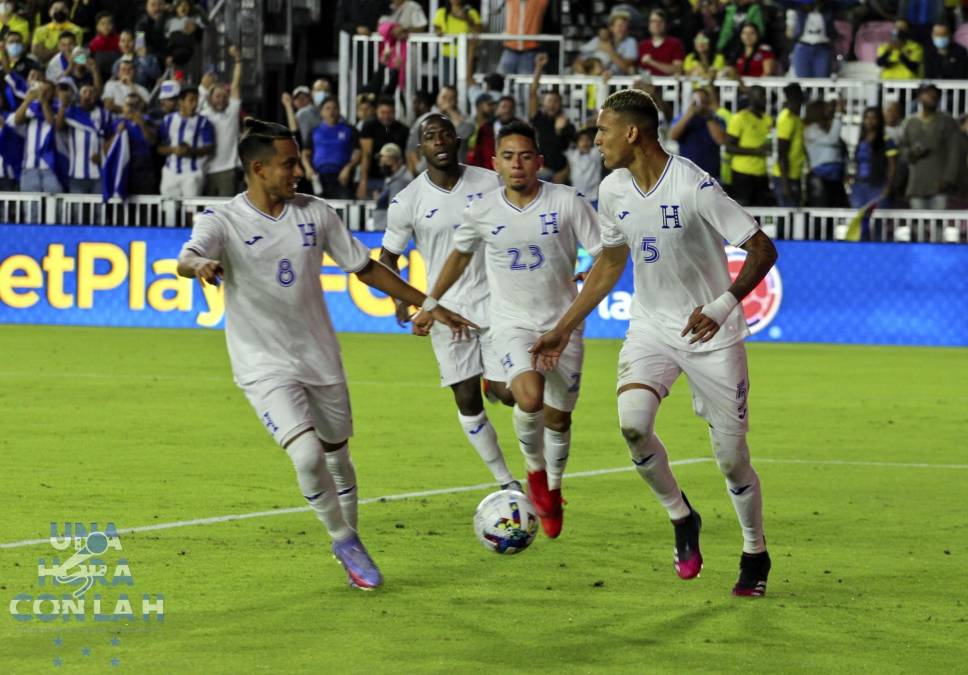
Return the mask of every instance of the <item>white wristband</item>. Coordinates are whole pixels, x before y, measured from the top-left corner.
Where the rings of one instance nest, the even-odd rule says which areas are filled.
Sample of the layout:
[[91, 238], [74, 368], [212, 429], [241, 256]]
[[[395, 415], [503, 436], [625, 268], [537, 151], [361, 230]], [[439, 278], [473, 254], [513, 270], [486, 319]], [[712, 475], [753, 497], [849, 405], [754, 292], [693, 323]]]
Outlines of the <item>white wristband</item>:
[[428, 295], [425, 299], [421, 306], [421, 310], [429, 314], [433, 312], [438, 306], [438, 301], [434, 298]]
[[701, 313], [715, 321], [718, 325], [722, 326], [728, 316], [739, 303], [733, 294], [727, 291], [713, 301], [703, 306]]

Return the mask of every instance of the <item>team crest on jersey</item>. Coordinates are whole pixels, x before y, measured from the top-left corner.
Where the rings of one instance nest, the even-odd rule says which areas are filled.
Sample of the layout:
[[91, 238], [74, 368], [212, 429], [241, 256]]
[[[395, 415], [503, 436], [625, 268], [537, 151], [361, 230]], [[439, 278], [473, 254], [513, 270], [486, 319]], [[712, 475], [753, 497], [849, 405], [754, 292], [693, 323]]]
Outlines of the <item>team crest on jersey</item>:
[[681, 229], [682, 227], [679, 213], [680, 205], [672, 205], [662, 204], [660, 206], [662, 214], [662, 220], [661, 229]]
[[538, 215], [542, 226], [542, 236], [559, 233], [558, 220], [558, 212], [552, 212], [548, 213], [542, 213]]
[[[778, 269], [775, 265], [757, 286], [742, 302], [742, 306], [747, 325], [751, 333], [755, 334], [767, 327], [774, 319], [780, 307], [782, 300], [782, 280]], [[736, 279], [747, 255], [744, 250], [733, 247], [727, 247], [727, 260], [731, 281]], [[774, 327], [770, 332], [771, 337], [780, 328]]]

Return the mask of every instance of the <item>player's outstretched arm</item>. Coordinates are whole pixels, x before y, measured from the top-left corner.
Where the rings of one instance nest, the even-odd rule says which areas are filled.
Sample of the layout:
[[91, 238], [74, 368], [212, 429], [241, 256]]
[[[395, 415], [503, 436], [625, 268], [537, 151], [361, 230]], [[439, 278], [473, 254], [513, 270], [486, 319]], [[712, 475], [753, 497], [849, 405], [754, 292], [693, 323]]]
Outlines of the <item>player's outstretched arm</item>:
[[547, 370], [553, 369], [569, 341], [572, 333], [607, 295], [619, 280], [625, 268], [628, 255], [628, 246], [605, 246], [592, 267], [579, 294], [554, 328], [541, 336], [529, 350], [532, 354], [532, 367], [537, 368], [540, 360], [540, 365]]
[[[473, 252], [464, 252], [454, 249], [448, 257], [438, 277], [433, 289], [429, 292], [429, 297], [436, 300], [442, 297], [461, 277], [473, 257]], [[433, 317], [426, 312], [420, 310], [412, 319], [415, 327], [423, 331], [429, 331]]]
[[724, 294], [712, 302], [694, 309], [681, 335], [684, 337], [691, 332], [693, 336], [689, 344], [699, 341], [706, 342], [713, 338], [722, 324], [735, 307], [759, 284], [776, 262], [777, 252], [773, 242], [760, 229], [741, 246], [748, 254], [736, 279]]
[[[410, 305], [425, 307], [428, 296], [405, 282], [389, 268], [380, 262], [371, 260], [363, 269], [356, 273], [357, 277], [366, 284]], [[434, 301], [428, 309], [434, 320], [440, 321], [450, 327], [456, 337], [466, 336], [468, 328], [479, 328], [463, 317], [440, 306]]]
[[216, 260], [212, 260], [199, 255], [189, 250], [185, 250], [179, 257], [177, 263], [177, 275], [188, 278], [195, 278], [213, 285], [218, 285], [224, 273], [221, 263]]

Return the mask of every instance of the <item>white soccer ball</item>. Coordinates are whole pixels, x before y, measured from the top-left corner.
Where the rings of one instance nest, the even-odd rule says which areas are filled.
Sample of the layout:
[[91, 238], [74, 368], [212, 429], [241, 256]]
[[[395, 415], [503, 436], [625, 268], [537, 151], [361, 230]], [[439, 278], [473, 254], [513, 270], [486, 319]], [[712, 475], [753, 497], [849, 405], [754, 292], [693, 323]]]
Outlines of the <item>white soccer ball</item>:
[[517, 490], [500, 490], [489, 495], [480, 502], [474, 516], [474, 528], [477, 536], [486, 549], [501, 554], [514, 554], [524, 550], [532, 543], [537, 533], [539, 521], [535, 507], [527, 495]]

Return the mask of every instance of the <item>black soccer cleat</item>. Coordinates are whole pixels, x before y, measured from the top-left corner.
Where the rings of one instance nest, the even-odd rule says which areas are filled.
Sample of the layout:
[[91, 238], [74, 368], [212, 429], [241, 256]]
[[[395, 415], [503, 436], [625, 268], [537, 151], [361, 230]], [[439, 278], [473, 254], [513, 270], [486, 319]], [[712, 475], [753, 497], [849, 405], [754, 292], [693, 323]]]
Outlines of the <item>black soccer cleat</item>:
[[683, 492], [682, 498], [690, 509], [690, 515], [680, 524], [673, 524], [675, 534], [674, 567], [679, 577], [686, 580], [699, 576], [703, 565], [703, 560], [699, 545], [699, 536], [701, 528], [701, 518], [698, 512], [693, 509]]
[[771, 561], [767, 551], [754, 554], [742, 552], [740, 563], [740, 572], [738, 580], [732, 591], [733, 596], [750, 597], [762, 597], [766, 592], [767, 581], [771, 566]]

